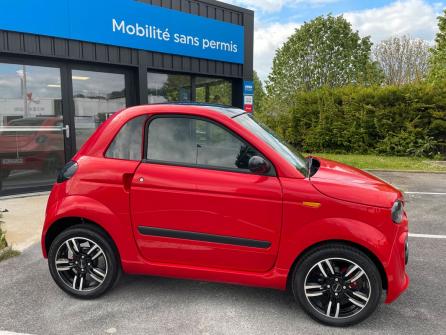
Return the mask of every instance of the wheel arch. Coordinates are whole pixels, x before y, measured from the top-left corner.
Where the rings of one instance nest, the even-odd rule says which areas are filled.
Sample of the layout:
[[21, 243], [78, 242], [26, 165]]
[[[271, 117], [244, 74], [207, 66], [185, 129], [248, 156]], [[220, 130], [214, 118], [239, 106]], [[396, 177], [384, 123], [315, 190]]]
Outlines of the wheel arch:
[[56, 201], [48, 207], [42, 233], [41, 246], [44, 257], [47, 257], [47, 252], [52, 241], [57, 234], [66, 229], [76, 224], [89, 224], [103, 232], [105, 236], [113, 242], [115, 248], [119, 251], [119, 255], [125, 271], [125, 265], [130, 263], [141, 262], [141, 260], [135, 241], [129, 213], [117, 213], [99, 201], [90, 197], [78, 195], [64, 196], [60, 201]]
[[107, 239], [118, 258], [119, 262], [121, 262], [120, 252], [115, 242], [107, 230], [103, 227], [95, 222], [85, 218], [81, 217], [64, 217], [55, 221], [50, 227], [46, 233], [45, 238], [44, 245], [46, 254], [48, 254], [50, 248], [52, 243], [57, 236], [64, 231], [74, 226], [81, 225], [85, 225], [85, 227], [94, 230], [103, 235]]
[[337, 244], [349, 246], [357, 249], [361, 251], [365, 254], [370, 258], [377, 268], [380, 274], [382, 283], [382, 288], [386, 291], [388, 287], [388, 281], [386, 272], [383, 265], [379, 259], [372, 251], [360, 244], [346, 240], [334, 239], [332, 240], [327, 240], [318, 242], [309, 246], [305, 249], [297, 256], [292, 265], [288, 273], [287, 278], [286, 286], [288, 290], [291, 288], [291, 284], [293, 273], [299, 261], [307, 254], [313, 250], [319, 247], [330, 244]]

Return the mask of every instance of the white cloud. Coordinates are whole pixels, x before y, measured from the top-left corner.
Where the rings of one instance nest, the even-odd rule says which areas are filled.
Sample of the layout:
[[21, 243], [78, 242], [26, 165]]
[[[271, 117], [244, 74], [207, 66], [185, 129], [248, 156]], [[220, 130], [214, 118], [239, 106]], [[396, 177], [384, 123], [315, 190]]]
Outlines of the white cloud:
[[383, 7], [353, 12], [345, 13], [344, 16], [352, 25], [354, 29], [359, 31], [362, 36], [370, 35], [373, 42], [378, 42], [389, 37], [394, 36], [408, 35], [415, 38], [420, 38], [429, 41], [433, 40], [437, 29], [438, 3], [435, 7], [422, 0], [410, 0], [402, 1], [400, 0]]
[[[366, 36], [370, 35], [373, 42], [376, 43], [393, 36], [409, 35], [413, 38], [419, 38], [427, 41], [432, 44], [437, 30], [437, 16], [441, 14], [445, 7], [445, 2], [439, 2], [430, 4], [422, 0], [398, 0], [382, 7], [376, 8], [344, 13], [344, 17], [352, 24], [354, 30], [358, 30], [361, 36]], [[260, 21], [256, 21], [254, 55], [254, 66], [262, 80], [266, 79], [271, 69], [273, 59], [275, 54], [275, 50], [282, 45], [300, 24], [296, 22], [290, 23], [268, 23]], [[256, 4], [259, 9], [262, 5], [266, 11], [269, 5], [276, 4], [276, 6], [288, 6], [305, 0], [237, 0], [237, 2], [247, 4], [251, 3]], [[315, 4], [318, 2], [337, 1], [335, 0], [308, 0]], [[315, 13], [316, 17], [320, 13]]]
[[285, 24], [275, 23], [263, 27], [260, 23], [256, 25], [254, 40], [254, 67], [262, 80], [265, 80], [271, 69], [273, 59], [277, 48], [281, 47], [286, 40], [293, 34], [295, 29], [299, 27], [299, 23], [289, 23]]

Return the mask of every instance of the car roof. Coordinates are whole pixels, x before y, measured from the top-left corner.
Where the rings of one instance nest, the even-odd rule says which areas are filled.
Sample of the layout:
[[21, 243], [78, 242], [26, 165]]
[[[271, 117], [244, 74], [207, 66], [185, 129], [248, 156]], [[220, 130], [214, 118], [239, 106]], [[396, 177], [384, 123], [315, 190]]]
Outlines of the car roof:
[[230, 106], [212, 104], [194, 103], [160, 103], [156, 104], [142, 105], [127, 108], [116, 112], [103, 123], [98, 128], [72, 159], [76, 161], [85, 155], [89, 155], [97, 157], [102, 157], [106, 149], [116, 135], [125, 123], [140, 116], [159, 115], [188, 115], [208, 118], [221, 123], [240, 135], [249, 143], [257, 144], [256, 148], [267, 155], [274, 161], [280, 162], [276, 169], [281, 176], [303, 178], [303, 176], [271, 147], [252, 132], [248, 131], [239, 123], [234, 120], [237, 116], [244, 115], [249, 115], [250, 113], [238, 108]]
[[[234, 118], [243, 114], [246, 114], [247, 112], [239, 108], [227, 105], [221, 104], [208, 103], [188, 102], [167, 102], [165, 103], [156, 103], [139, 106], [138, 107], [154, 109], [150, 107], [163, 106], [170, 107], [180, 106], [201, 107], [206, 110], [211, 111], [217, 112], [218, 114], [222, 114], [230, 118]], [[164, 108], [157, 112], [169, 112]]]

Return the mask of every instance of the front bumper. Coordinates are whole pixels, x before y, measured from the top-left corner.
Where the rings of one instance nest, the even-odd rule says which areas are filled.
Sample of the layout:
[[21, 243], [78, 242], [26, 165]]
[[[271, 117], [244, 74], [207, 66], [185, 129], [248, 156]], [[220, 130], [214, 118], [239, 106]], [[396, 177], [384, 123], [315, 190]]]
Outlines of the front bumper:
[[409, 255], [408, 235], [407, 218], [399, 228], [397, 234], [386, 269], [388, 285], [387, 290], [387, 297], [384, 303], [390, 303], [397, 299], [409, 286], [410, 279], [406, 272], [406, 266], [408, 261]]

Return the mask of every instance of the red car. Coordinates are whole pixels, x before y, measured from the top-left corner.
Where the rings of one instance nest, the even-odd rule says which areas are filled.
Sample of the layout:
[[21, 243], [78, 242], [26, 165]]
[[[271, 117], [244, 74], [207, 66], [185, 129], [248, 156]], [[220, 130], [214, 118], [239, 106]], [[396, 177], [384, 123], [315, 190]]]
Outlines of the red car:
[[[38, 170], [47, 173], [56, 172], [57, 168], [63, 165], [64, 158], [63, 135], [61, 131], [56, 128], [62, 127], [62, 117], [42, 117], [30, 117], [17, 119], [9, 122], [7, 126], [13, 129], [16, 128], [21, 131], [0, 131], [0, 181], [7, 178], [13, 170]], [[47, 128], [55, 129], [52, 131], [38, 131]]]
[[41, 243], [52, 277], [64, 291], [79, 298], [95, 298], [110, 289], [118, 279], [121, 272], [222, 282], [291, 290], [296, 299], [310, 316], [328, 325], [343, 326], [357, 323], [369, 316], [379, 304], [382, 291], [386, 291], [386, 303], [392, 302], [408, 287], [409, 279], [405, 271], [408, 255], [408, 223], [401, 192], [382, 181], [358, 169], [317, 157], [304, 158], [290, 149], [250, 114], [236, 108], [187, 104], [162, 104], [129, 108], [116, 114], [104, 122], [60, 173], [49, 198]]

